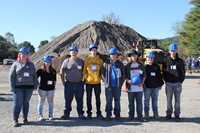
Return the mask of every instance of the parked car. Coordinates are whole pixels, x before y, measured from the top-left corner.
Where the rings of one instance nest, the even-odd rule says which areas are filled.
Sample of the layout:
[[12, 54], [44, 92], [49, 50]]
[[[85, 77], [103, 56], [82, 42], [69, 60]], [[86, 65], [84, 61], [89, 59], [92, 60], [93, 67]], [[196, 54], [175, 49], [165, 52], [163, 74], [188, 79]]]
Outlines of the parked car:
[[13, 59], [4, 59], [3, 62], [4, 65], [11, 65], [16, 61]]

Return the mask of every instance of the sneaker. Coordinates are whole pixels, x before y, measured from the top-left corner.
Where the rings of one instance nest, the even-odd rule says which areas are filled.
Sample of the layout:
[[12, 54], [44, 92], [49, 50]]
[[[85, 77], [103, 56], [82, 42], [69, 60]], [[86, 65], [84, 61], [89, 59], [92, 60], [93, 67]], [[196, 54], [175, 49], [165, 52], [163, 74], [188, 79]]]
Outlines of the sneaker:
[[40, 121], [44, 121], [45, 119], [41, 116], [40, 115], [38, 120]]
[[23, 124], [27, 125], [25, 124], [28, 124], [28, 121], [27, 116], [25, 119], [24, 117]]
[[178, 123], [180, 121], [180, 117], [179, 116], [175, 116], [175, 119]]
[[115, 114], [115, 118], [120, 121], [123, 119], [121, 118], [120, 114], [116, 115]]
[[106, 116], [105, 120], [107, 121], [111, 121], [111, 117], [110, 116]]
[[65, 120], [69, 118], [69, 114], [63, 114], [65, 115], [61, 116], [62, 117], [60, 118]]
[[145, 113], [145, 119], [150, 119], [149, 114], [150, 113]]
[[147, 120], [142, 117], [138, 118], [138, 121], [141, 122], [147, 122], [145, 121]]
[[92, 117], [91, 113], [90, 115], [89, 113], [86, 118], [88, 120], [90, 120]]
[[98, 116], [97, 114], [97, 118], [102, 120], [106, 119], [101, 115], [103, 114], [99, 114]]
[[18, 127], [19, 126], [18, 119], [14, 119], [13, 125], [14, 123], [13, 127]]
[[134, 118], [134, 116], [128, 116], [127, 120], [128, 119], [129, 120], [133, 120]]
[[160, 118], [158, 114], [154, 114], [154, 119], [159, 120]]
[[86, 117], [82, 114], [80, 114], [79, 117], [81, 120], [85, 120]]
[[51, 121], [55, 119], [53, 117], [49, 117], [49, 121]]
[[165, 118], [168, 120], [172, 119], [171, 118], [171, 115], [167, 115]]

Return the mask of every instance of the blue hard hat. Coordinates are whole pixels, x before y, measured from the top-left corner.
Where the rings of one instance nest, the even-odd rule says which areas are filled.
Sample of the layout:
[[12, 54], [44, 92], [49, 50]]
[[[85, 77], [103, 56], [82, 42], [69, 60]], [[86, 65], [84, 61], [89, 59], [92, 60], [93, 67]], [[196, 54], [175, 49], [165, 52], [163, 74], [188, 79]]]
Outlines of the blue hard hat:
[[118, 52], [116, 48], [111, 48], [109, 51], [110, 56], [111, 55], [116, 54], [118, 54]]
[[155, 57], [154, 52], [150, 51], [152, 52], [148, 52], [146, 55], [146, 57], [153, 58]]
[[72, 51], [77, 51], [78, 53], [78, 47], [76, 45], [72, 45], [69, 50]]
[[20, 48], [18, 52], [20, 53], [24, 53], [29, 54], [29, 49], [25, 47], [21, 47], [23, 48]]
[[178, 45], [173, 43], [171, 44], [170, 44], [168, 49], [173, 51], [178, 50]]
[[48, 55], [46, 55], [45, 57], [44, 55], [43, 61], [46, 62], [52, 62], [52, 57]]
[[96, 48], [97, 49], [98, 48], [96, 44], [90, 44], [89, 49], [90, 52], [92, 50], [90, 49]]
[[137, 85], [141, 83], [142, 81], [142, 79], [140, 75], [136, 75], [132, 77], [131, 80], [133, 85]]

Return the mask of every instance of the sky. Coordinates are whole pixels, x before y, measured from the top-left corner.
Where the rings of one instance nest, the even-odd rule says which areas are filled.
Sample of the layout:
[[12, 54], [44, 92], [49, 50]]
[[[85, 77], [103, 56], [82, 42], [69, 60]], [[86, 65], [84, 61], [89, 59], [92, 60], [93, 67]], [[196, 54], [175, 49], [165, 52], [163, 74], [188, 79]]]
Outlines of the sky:
[[189, 3], [190, 0], [122, 0], [56, 0], [0, 0], [0, 35], [5, 36], [5, 32], [9, 32], [13, 34], [16, 42], [18, 44], [24, 41], [28, 41], [37, 49], [39, 45], [42, 40], [46, 40], [51, 41], [52, 37], [57, 37], [63, 33], [71, 29], [75, 26], [91, 20], [101, 21], [103, 15], [107, 15], [112, 12], [116, 15], [120, 17], [120, 23], [133, 29], [145, 37], [150, 38], [163, 39], [169, 37], [175, 36], [176, 34], [172, 27], [178, 23], [184, 21], [187, 14], [188, 14], [192, 7]]

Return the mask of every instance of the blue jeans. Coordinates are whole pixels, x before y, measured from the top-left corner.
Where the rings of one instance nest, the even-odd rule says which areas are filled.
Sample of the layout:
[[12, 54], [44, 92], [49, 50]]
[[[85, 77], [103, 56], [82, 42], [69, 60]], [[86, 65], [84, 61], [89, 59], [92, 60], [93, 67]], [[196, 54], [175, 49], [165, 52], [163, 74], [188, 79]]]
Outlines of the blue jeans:
[[114, 87], [116, 88], [111, 88], [109, 87], [105, 89], [106, 101], [106, 108], [105, 110], [107, 114], [106, 115], [106, 116], [111, 117], [112, 115], [112, 103], [114, 97], [114, 103], [115, 101], [114, 106], [114, 115], [120, 115], [121, 108], [120, 105], [121, 89], [122, 88]]
[[166, 88], [165, 90], [167, 98], [167, 109], [166, 114], [168, 115], [172, 115], [173, 109], [172, 104], [173, 94], [175, 98], [175, 102], [174, 109], [175, 109], [174, 114], [175, 116], [179, 116], [180, 114], [180, 102], [181, 98], [182, 86], [183, 85], [179, 84], [175, 86], [171, 86], [166, 84]]
[[28, 117], [29, 107], [29, 102], [31, 98], [33, 91], [33, 89], [22, 89], [16, 88], [15, 92], [12, 93], [13, 97], [13, 117], [15, 118], [19, 118], [19, 115], [22, 109], [23, 115], [23, 117]]
[[54, 103], [53, 105], [54, 98], [54, 94], [55, 90], [46, 91], [44, 90], [38, 89], [38, 101], [39, 99], [38, 106], [38, 115], [43, 117], [43, 108], [45, 101], [46, 97], [48, 102], [49, 108], [49, 112], [48, 116], [51, 117], [53, 117], [53, 109]]
[[100, 115], [101, 113], [100, 107], [101, 105], [100, 97], [101, 91], [101, 85], [99, 84], [86, 84], [86, 92], [87, 96], [86, 101], [87, 99], [87, 110], [88, 108], [87, 112], [89, 115], [93, 113], [91, 112], [92, 108], [92, 94], [93, 88], [94, 90], [96, 101], [97, 115]]
[[84, 114], [83, 107], [83, 103], [84, 87], [84, 82], [81, 81], [81, 82], [76, 83], [66, 82], [65, 85], [64, 95], [65, 99], [65, 105], [64, 114], [69, 115], [72, 109], [71, 104], [74, 97], [74, 95], [77, 103], [77, 111], [79, 115], [83, 115]]
[[154, 114], [158, 114], [158, 103], [157, 105], [158, 101], [158, 88], [145, 88], [144, 93], [144, 110], [145, 114], [149, 114], [149, 102], [151, 97], [152, 103], [152, 109]]
[[142, 110], [143, 106], [142, 108], [143, 104], [142, 106], [142, 100], [143, 92], [128, 92], [128, 96], [129, 106], [129, 117], [134, 117], [135, 111], [135, 102], [134, 104], [136, 98], [136, 104], [137, 116], [138, 118], [142, 118], [143, 114], [142, 116]]

